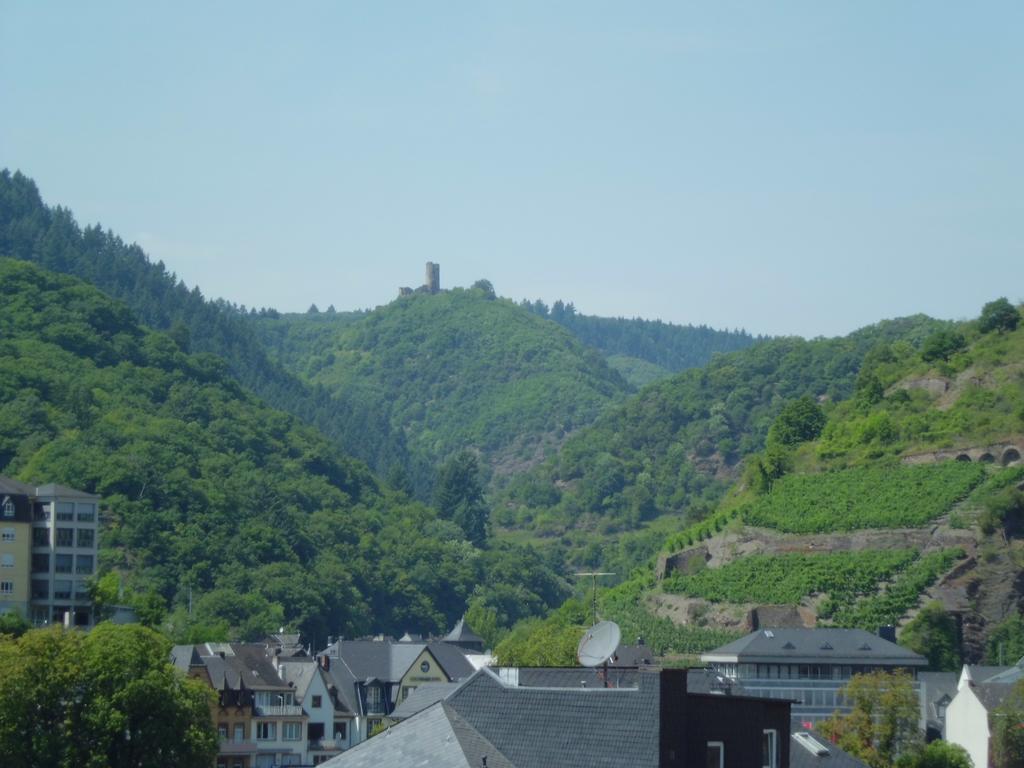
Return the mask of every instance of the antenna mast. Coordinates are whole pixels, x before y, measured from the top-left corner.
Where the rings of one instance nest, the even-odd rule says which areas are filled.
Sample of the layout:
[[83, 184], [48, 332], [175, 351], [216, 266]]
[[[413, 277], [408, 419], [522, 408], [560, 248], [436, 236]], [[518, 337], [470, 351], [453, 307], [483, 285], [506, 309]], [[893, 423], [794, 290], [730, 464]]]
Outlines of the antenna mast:
[[602, 576], [610, 576], [617, 575], [613, 572], [579, 572], [575, 574], [578, 577], [592, 577], [592, 600], [593, 624], [597, 624], [597, 577]]

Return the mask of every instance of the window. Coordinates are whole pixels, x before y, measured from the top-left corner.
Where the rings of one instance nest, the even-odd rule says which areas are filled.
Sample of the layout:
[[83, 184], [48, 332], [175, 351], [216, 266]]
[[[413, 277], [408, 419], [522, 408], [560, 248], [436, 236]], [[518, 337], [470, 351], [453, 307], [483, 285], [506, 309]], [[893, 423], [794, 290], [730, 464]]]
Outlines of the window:
[[228, 736], [228, 725], [225, 723], [218, 723], [217, 727], [218, 733], [218, 737], [223, 740], [226, 740]]
[[53, 595], [54, 599], [71, 599], [72, 582], [69, 580], [54, 580], [53, 585]]
[[2, 541], [7, 542], [11, 542], [15, 541], [15, 529], [11, 528], [2, 528]]
[[763, 768], [778, 768], [778, 735], [776, 730], [772, 729], [767, 729], [763, 731], [762, 742], [762, 764]]
[[322, 705], [322, 695], [313, 695], [312, 697], [311, 706], [314, 708], [320, 708]]
[[5, 497], [3, 503], [3, 518], [13, 518], [15, 515], [15, 507], [13, 502], [9, 497]]
[[14, 590], [14, 583], [11, 581], [0, 581], [0, 594], [12, 594]]
[[76, 558], [76, 573], [78, 574], [89, 575], [93, 573], [93, 556], [89, 555], [78, 555]]
[[76, 580], [74, 586], [75, 600], [88, 600], [88, 584], [86, 580]]
[[301, 764], [300, 755], [294, 754], [282, 754], [281, 759], [280, 766], [297, 766]]
[[33, 519], [39, 521], [48, 521], [50, 518], [50, 509], [48, 504], [36, 503], [33, 510]]
[[14, 554], [4, 554], [0, 556], [0, 567], [5, 568], [14, 568]]
[[325, 732], [325, 727], [324, 723], [319, 723], [309, 722], [307, 732], [307, 737], [310, 742], [319, 742], [324, 738]]
[[233, 740], [236, 742], [243, 742], [246, 740], [245, 735], [245, 729], [244, 724], [235, 724], [234, 727]]
[[73, 546], [73, 541], [74, 529], [70, 528], [56, 528], [56, 546], [69, 547]]
[[367, 710], [370, 712], [378, 712], [382, 711], [382, 699], [380, 686], [375, 685], [371, 685], [367, 687], [366, 692]]
[[56, 573], [68, 574], [72, 573], [73, 556], [70, 554], [56, 554], [54, 558], [55, 567], [54, 569]]
[[724, 768], [724, 742], [707, 742], [707, 747], [706, 768]]
[[77, 520], [80, 522], [93, 522], [95, 519], [95, 504], [85, 504], [79, 503], [77, 506]]
[[39, 527], [37, 528], [33, 528], [32, 535], [32, 543], [34, 547], [48, 547], [50, 542], [49, 535], [49, 528]]
[[401, 691], [400, 697], [400, 701], [405, 701], [408, 697], [411, 691], [415, 689], [414, 687], [406, 686], [402, 686]]
[[49, 573], [50, 563], [49, 554], [32, 554], [32, 573]]
[[95, 531], [91, 529], [81, 528], [77, 530], [78, 546], [84, 548], [92, 548], [95, 543]]
[[[45, 580], [33, 580], [31, 584], [31, 598], [34, 600], [45, 600], [49, 598], [49, 582]], [[45, 622], [45, 616], [44, 614], [42, 621]]]
[[56, 520], [61, 521], [74, 521], [73, 504], [69, 502], [56, 502]]
[[347, 722], [334, 722], [333, 734], [334, 740], [346, 740], [347, 736]]
[[256, 727], [256, 736], [257, 740], [276, 740], [276, 722], [257, 722]]
[[286, 741], [297, 741], [302, 739], [302, 724], [298, 722], [286, 722], [282, 724], [282, 738]]

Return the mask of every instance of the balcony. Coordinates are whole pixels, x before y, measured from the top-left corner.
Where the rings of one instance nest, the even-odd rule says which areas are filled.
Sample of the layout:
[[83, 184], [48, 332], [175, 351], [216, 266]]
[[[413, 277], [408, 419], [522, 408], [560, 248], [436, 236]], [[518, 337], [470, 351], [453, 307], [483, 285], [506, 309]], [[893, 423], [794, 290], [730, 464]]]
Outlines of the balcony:
[[344, 740], [340, 739], [311, 739], [308, 743], [308, 747], [310, 751], [332, 751], [341, 750], [344, 744]]
[[304, 712], [300, 705], [259, 705], [255, 707], [257, 716], [270, 717], [294, 717], [303, 716]]
[[251, 754], [257, 752], [257, 746], [255, 742], [247, 740], [220, 739], [218, 749], [220, 754], [229, 755]]

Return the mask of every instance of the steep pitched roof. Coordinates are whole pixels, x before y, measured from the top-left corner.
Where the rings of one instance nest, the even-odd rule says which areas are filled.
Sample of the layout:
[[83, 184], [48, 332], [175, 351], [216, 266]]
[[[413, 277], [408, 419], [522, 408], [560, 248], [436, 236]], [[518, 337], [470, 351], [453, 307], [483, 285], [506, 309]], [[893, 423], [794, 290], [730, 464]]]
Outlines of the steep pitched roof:
[[522, 766], [552, 765], [554, 759], [560, 768], [619, 768], [627, 755], [629, 764], [635, 768], [655, 768], [659, 761], [659, 711], [660, 689], [654, 672], [635, 689], [525, 687], [505, 685], [491, 670], [481, 669], [443, 703], [455, 711], [514, 764]]
[[322, 764], [326, 768], [378, 768], [382, 766], [430, 766], [434, 768], [478, 768], [486, 761], [487, 768], [514, 768], [513, 764], [490, 742], [452, 708], [443, 703], [438, 703], [374, 738], [363, 742]]
[[478, 644], [482, 648], [484, 644], [484, 639], [473, 631], [463, 616], [456, 624], [454, 628], [443, 638], [444, 641], [453, 643]]
[[451, 680], [458, 680], [467, 678], [473, 674], [475, 670], [474, 666], [469, 662], [464, 651], [458, 647], [445, 642], [431, 641], [425, 646], [438, 662]]
[[405, 701], [401, 702], [389, 716], [393, 720], [402, 720], [407, 719], [438, 702], [446, 699], [460, 687], [461, 682], [454, 682], [450, 683], [426, 683], [419, 686], [409, 694]]
[[978, 699], [984, 707], [986, 711], [991, 712], [1002, 704], [1010, 695], [1014, 689], [1014, 684], [1007, 682], [986, 682], [973, 686], [973, 690]]
[[813, 629], [795, 628], [761, 629], [702, 655], [704, 663], [736, 659], [743, 663], [790, 663], [800, 660], [807, 660], [813, 663], [827, 660], [833, 663], [898, 665], [909, 666], [927, 666], [927, 660], [920, 655], [871, 633], [860, 629], [818, 628]]

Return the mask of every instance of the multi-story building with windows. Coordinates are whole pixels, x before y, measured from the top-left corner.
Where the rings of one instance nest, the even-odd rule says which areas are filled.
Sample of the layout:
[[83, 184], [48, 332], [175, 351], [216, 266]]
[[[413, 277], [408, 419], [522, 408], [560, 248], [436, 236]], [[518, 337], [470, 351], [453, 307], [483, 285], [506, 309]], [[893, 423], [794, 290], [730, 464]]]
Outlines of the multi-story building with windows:
[[749, 695], [789, 700], [793, 702], [792, 715], [806, 722], [816, 723], [828, 718], [834, 711], [848, 712], [850, 708], [839, 693], [854, 674], [877, 671], [907, 671], [914, 679], [915, 690], [917, 672], [928, 664], [924, 657], [877, 635], [858, 629], [823, 628], [782, 628], [760, 630], [702, 655], [701, 659], [719, 675], [726, 690], [734, 680]]
[[0, 476], [0, 612], [16, 611], [38, 626], [58, 622], [80, 627], [91, 627], [95, 621], [88, 589], [88, 580], [95, 574], [97, 563], [99, 496], [54, 484], [36, 487]]

